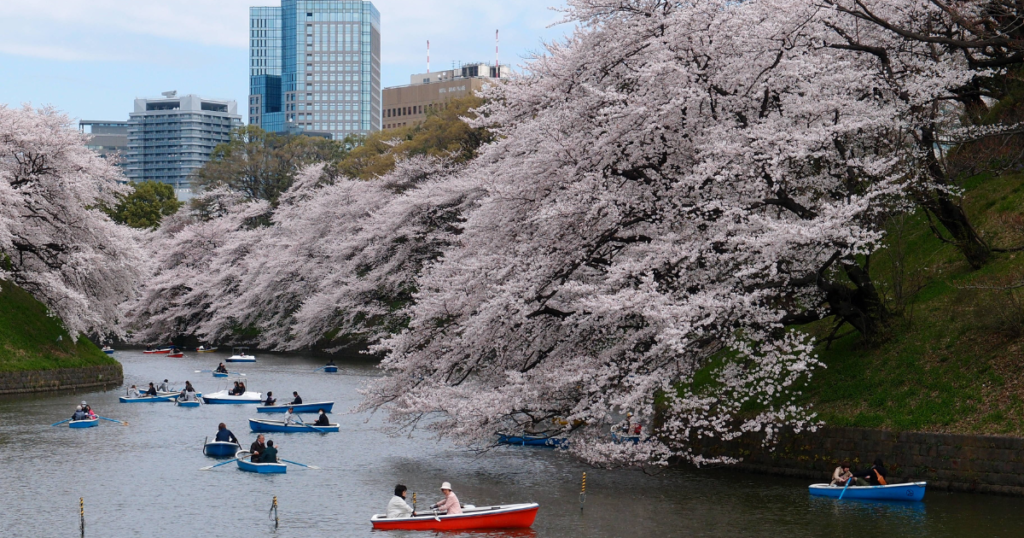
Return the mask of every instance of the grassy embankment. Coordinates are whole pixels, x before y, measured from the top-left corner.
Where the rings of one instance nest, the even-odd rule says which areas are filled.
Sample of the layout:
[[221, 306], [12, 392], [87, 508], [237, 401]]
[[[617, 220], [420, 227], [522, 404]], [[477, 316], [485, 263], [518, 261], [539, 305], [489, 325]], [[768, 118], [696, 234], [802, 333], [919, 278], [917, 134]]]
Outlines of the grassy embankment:
[[[866, 346], [857, 335], [841, 328], [839, 337], [827, 350], [824, 341], [831, 329], [827, 319], [808, 328], [822, 339], [818, 356], [828, 367], [816, 373], [806, 393], [827, 424], [919, 431], [1024, 435], [1024, 289], [1011, 286], [1024, 284], [1024, 252], [998, 254], [981, 270], [973, 270], [952, 246], [939, 241], [931, 232], [922, 214], [891, 224], [887, 248], [873, 256], [871, 270], [891, 306], [904, 312], [890, 323], [888, 339], [879, 346]], [[967, 182], [964, 206], [978, 230], [992, 246], [1003, 248], [1024, 246], [1024, 174], [993, 178], [977, 177]]]
[[0, 371], [44, 370], [118, 364], [116, 360], [105, 354], [84, 336], [73, 342], [59, 320], [47, 315], [47, 309], [24, 290], [6, 281], [0, 281]]

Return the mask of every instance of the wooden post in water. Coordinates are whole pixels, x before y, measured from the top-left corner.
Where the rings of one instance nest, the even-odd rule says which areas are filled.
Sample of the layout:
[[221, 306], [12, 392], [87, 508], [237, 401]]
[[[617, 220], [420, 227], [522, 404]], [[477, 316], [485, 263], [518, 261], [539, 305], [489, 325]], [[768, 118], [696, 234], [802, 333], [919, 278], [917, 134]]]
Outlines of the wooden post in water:
[[581, 513], [583, 510], [586, 497], [586, 473], [584, 472], [582, 476], [582, 481], [580, 497], [580, 503]]
[[273, 499], [271, 511], [273, 514], [273, 519], [275, 523], [275, 530], [279, 525], [278, 510], [278, 506], [277, 497], [274, 495]]
[[80, 497], [80, 527], [81, 537], [84, 538], [85, 534], [85, 530], [84, 507], [84, 498]]

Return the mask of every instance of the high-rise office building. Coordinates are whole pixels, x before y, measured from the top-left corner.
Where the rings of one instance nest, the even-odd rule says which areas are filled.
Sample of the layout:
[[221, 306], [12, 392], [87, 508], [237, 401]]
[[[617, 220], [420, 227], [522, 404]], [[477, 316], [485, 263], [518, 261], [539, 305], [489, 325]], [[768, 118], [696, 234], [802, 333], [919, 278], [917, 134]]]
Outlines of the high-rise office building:
[[133, 181], [158, 181], [173, 185], [181, 197], [186, 197], [190, 186], [190, 174], [210, 160], [211, 153], [218, 144], [230, 141], [232, 130], [242, 125], [241, 116], [237, 114], [237, 105], [235, 101], [203, 98], [193, 94], [178, 97], [176, 92], [165, 92], [161, 98], [135, 100], [133, 113], [129, 114], [128, 129], [128, 150], [126, 175]]
[[124, 121], [97, 120], [79, 120], [79, 131], [88, 136], [86, 146], [94, 151], [104, 158], [114, 159], [118, 166], [124, 169], [127, 163], [128, 141], [128, 122]]
[[250, 7], [250, 86], [249, 113], [250, 123], [271, 132], [317, 131], [330, 133], [336, 140], [351, 134], [366, 135], [381, 128], [380, 73], [380, 14], [371, 2], [347, 0], [281, 0], [281, 7]]

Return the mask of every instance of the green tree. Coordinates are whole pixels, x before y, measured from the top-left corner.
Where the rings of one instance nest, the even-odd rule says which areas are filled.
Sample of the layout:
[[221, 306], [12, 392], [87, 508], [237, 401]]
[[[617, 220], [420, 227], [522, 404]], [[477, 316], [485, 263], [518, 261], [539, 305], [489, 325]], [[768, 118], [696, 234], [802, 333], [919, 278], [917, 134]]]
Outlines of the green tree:
[[136, 228], [157, 228], [164, 216], [174, 215], [182, 204], [177, 199], [172, 186], [165, 183], [150, 181], [145, 181], [140, 183], [129, 183], [135, 189], [131, 194], [119, 198], [119, 203], [112, 209], [106, 209], [107, 214], [116, 222]]
[[192, 185], [201, 189], [208, 189], [224, 186], [242, 193], [249, 198], [267, 200], [275, 204], [279, 196], [290, 187], [296, 174], [302, 167], [315, 162], [335, 163], [344, 158], [352, 141], [341, 142], [301, 135], [285, 135], [265, 132], [259, 126], [242, 126], [235, 130], [230, 141], [217, 146], [211, 155], [211, 160], [193, 174]]
[[462, 118], [476, 116], [471, 110], [483, 104], [483, 99], [472, 95], [448, 101], [442, 106], [429, 112], [426, 119], [418, 125], [385, 130], [373, 133], [366, 137], [361, 145], [352, 149], [338, 165], [338, 171], [347, 176], [369, 179], [386, 173], [392, 169], [397, 157], [426, 154], [435, 156], [452, 155], [460, 163], [474, 158], [479, 147], [493, 139], [492, 134], [486, 129], [470, 127]]

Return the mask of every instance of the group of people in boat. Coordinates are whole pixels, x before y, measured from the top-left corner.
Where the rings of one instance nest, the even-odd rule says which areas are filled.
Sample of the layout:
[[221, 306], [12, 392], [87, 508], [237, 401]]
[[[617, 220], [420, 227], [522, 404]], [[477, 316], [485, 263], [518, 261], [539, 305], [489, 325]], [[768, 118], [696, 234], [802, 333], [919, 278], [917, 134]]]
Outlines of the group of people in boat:
[[235, 395], [240, 396], [245, 394], [247, 390], [243, 382], [235, 381], [234, 383], [234, 387], [229, 391], [229, 395]]
[[158, 385], [155, 385], [152, 381], [148, 385], [148, 389], [144, 392], [140, 392], [136, 385], [133, 384], [128, 391], [128, 397], [133, 398], [137, 398], [145, 396], [150, 397], [155, 397], [159, 395], [160, 392], [165, 393], [171, 391], [168, 387], [168, 380], [166, 379]]
[[224, 363], [222, 361], [219, 365], [215, 370], [216, 373], [228, 373], [228, 371]]
[[198, 400], [196, 391], [192, 385], [187, 379], [185, 382], [185, 386], [179, 394], [179, 401], [189, 402], [190, 401], [194, 401]]
[[[266, 406], [273, 406], [277, 404], [277, 400], [273, 396], [273, 392], [268, 390], [266, 397], [267, 398], [261, 402]], [[296, 405], [300, 405], [304, 402], [301, 397], [297, 392], [298, 391], [293, 391], [293, 397], [292, 401], [284, 405], [292, 406]]]
[[[415, 517], [423, 514], [417, 514], [413, 507], [410, 507], [406, 499], [408, 489], [405, 485], [399, 484], [395, 486], [394, 495], [387, 505], [386, 518], [400, 518]], [[444, 482], [441, 486], [441, 491], [444, 496], [444, 498], [430, 506], [432, 516], [436, 510], [437, 514], [451, 515], [457, 515], [463, 513], [461, 504], [453, 491], [449, 482]]]
[[253, 463], [278, 463], [278, 450], [274, 445], [274, 440], [266, 441], [263, 434], [259, 434], [254, 442], [250, 446], [249, 452], [251, 453], [250, 461]]
[[872, 486], [887, 485], [887, 478], [886, 468], [882, 458], [878, 456], [874, 461], [873, 465], [866, 471], [859, 473], [852, 473], [849, 462], [843, 462], [834, 470], [830, 485], [844, 487], [848, 485], [859, 486]]
[[86, 420], [92, 420], [98, 418], [86, 401], [82, 401], [80, 405], [77, 406], [72, 418], [73, 421]]

